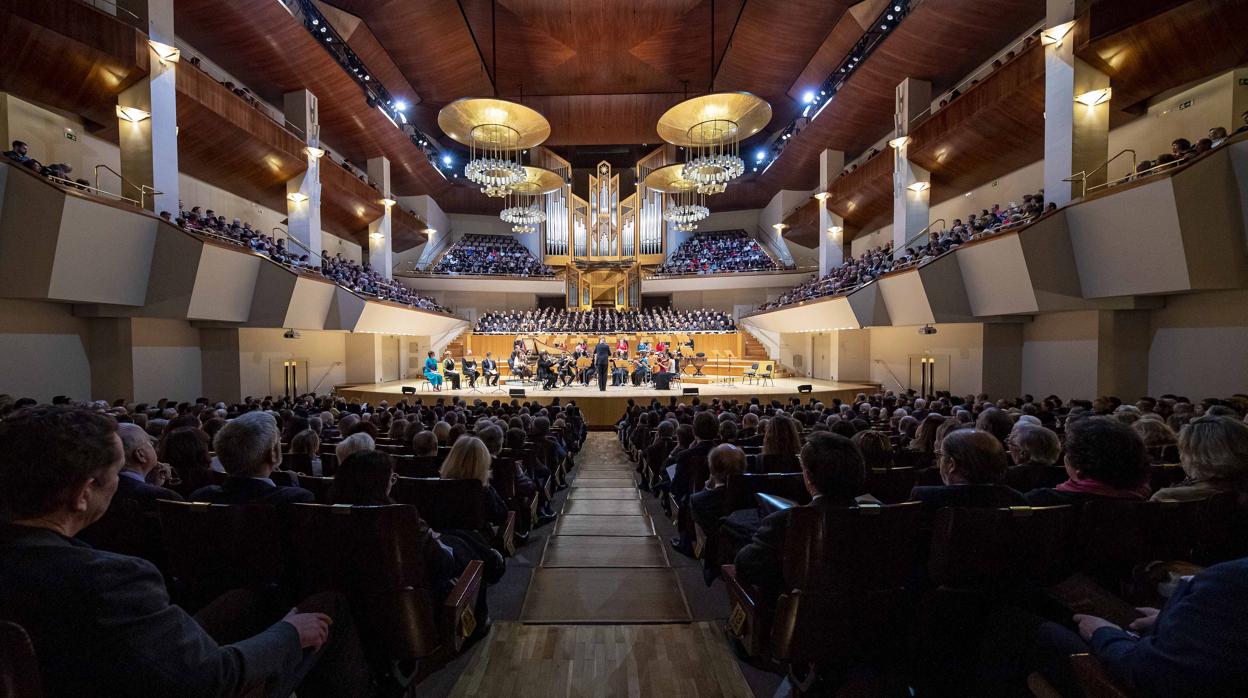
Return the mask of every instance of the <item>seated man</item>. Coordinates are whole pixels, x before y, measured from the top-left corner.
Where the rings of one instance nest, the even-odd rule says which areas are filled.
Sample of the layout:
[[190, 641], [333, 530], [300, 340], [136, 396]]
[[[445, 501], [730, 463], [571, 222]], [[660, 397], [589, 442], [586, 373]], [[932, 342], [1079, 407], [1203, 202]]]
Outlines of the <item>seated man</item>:
[[477, 379], [479, 374], [476, 361], [472, 355], [471, 350], [467, 350], [461, 362], [463, 374], [468, 380], [470, 387], [475, 388]]
[[299, 503], [316, 503], [313, 493], [302, 488], [277, 486], [269, 477], [281, 462], [280, 433], [274, 418], [266, 412], [249, 412], [229, 421], [218, 431], [214, 440], [214, 451], [229, 477], [224, 484], [204, 486], [190, 494], [190, 500], [233, 505], [253, 504], [280, 505]]
[[942, 507], [994, 507], [1025, 506], [1026, 502], [1020, 493], [1001, 483], [1006, 470], [1006, 457], [1000, 441], [985, 430], [959, 429], [948, 433], [941, 443], [938, 467], [944, 485], [915, 487], [911, 493], [910, 500], [923, 502], [931, 513]]
[[746, 460], [744, 452], [733, 444], [720, 444], [712, 449], [708, 456], [710, 476], [704, 489], [689, 496], [689, 505], [694, 521], [709, 539], [715, 535], [719, 527], [720, 519], [727, 514], [726, 485], [729, 476], [744, 474], [746, 467]]
[[[865, 479], [865, 466], [861, 455], [850, 439], [828, 432], [817, 432], [811, 434], [802, 449], [800, 457], [804, 481], [812, 499], [808, 507], [843, 507], [854, 506]], [[790, 509], [771, 514], [763, 519], [751, 542], [738, 552], [735, 562], [738, 577], [741, 581], [759, 587], [768, 599], [774, 601], [781, 592], [784, 548], [790, 513]]]
[[481, 364], [481, 369], [486, 382], [487, 387], [497, 386], [499, 379], [499, 373], [497, 363], [493, 358], [491, 352], [487, 352]]
[[[32, 408], [17, 412], [0, 423], [0, 507], [6, 519], [0, 525], [0, 617], [18, 622], [31, 636], [47, 696], [117, 695], [122, 696], [230, 696], [261, 688], [270, 696], [288, 696], [298, 686], [299, 695], [349, 695], [369, 691], [368, 675], [347, 613], [334, 614], [290, 612], [280, 619], [257, 619], [251, 609], [238, 608], [245, 592], [227, 594], [193, 617], [170, 603], [161, 573], [146, 560], [96, 550], [72, 537], [103, 516], [115, 492], [125, 459], [113, 419], [75, 408]], [[217, 628], [217, 636], [229, 635], [234, 644], [221, 644], [205, 627]], [[247, 626], [261, 630], [248, 638]]]

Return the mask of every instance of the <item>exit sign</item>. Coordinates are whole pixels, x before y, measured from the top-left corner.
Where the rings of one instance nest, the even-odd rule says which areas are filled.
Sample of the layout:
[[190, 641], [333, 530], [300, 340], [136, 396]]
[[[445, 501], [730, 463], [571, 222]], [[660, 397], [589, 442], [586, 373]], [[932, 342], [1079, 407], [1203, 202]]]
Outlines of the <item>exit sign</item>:
[[69, 129], [65, 129], [65, 136], [67, 140], [74, 141], [78, 141], [78, 137], [76, 133]]
[[1248, 78], [1240, 78], [1238, 82], [1239, 86], [1248, 86]]
[[1194, 101], [1191, 100], [1187, 100], [1179, 104], [1178, 110], [1184, 110], [1191, 107]]

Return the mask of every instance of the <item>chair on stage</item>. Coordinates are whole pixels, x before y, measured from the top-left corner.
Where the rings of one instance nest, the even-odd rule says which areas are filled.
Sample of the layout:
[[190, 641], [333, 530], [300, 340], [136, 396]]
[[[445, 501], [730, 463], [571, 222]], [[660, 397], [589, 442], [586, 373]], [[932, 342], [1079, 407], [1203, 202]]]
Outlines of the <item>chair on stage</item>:
[[760, 368], [756, 373], [756, 382], [760, 385], [768, 383], [774, 387], [775, 361], [768, 361], [759, 364]]
[[751, 363], [751, 367], [742, 369], [742, 384], [756, 380], [759, 368], [759, 363]]

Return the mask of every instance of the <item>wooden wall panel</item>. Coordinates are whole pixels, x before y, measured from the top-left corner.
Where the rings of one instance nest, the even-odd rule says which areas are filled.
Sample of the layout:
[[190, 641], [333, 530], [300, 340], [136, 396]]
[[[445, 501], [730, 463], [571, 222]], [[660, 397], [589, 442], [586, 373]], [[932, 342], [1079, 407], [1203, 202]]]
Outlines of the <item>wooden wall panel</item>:
[[397, 205], [391, 208], [392, 222], [392, 248], [395, 253], [402, 252], [425, 243], [428, 239], [428, 235], [425, 231], [427, 224], [416, 216], [416, 215]]
[[[830, 210], [841, 216], [849, 227], [870, 230], [891, 220], [893, 208], [892, 176], [893, 168], [893, 156], [890, 149], [865, 161], [851, 172], [835, 179], [828, 188], [829, 198], [825, 201]], [[845, 240], [851, 239], [846, 235]]]
[[341, 167], [331, 162], [327, 162], [320, 168], [321, 186], [321, 205], [322, 228], [326, 231], [367, 247], [368, 243], [367, 233], [369, 224], [382, 216], [384, 212], [381, 193]]

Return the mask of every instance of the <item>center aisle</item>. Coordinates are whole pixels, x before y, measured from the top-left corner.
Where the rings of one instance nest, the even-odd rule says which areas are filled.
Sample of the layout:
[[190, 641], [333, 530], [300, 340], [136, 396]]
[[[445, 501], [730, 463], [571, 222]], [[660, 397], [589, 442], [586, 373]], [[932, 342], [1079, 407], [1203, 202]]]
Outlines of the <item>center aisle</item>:
[[688, 605], [667, 554], [633, 480], [634, 467], [623, 454], [613, 433], [592, 431], [580, 453], [568, 498], [531, 580], [518, 623], [495, 623], [487, 642], [457, 683], [454, 696], [752, 696], [717, 623], [692, 621]]

